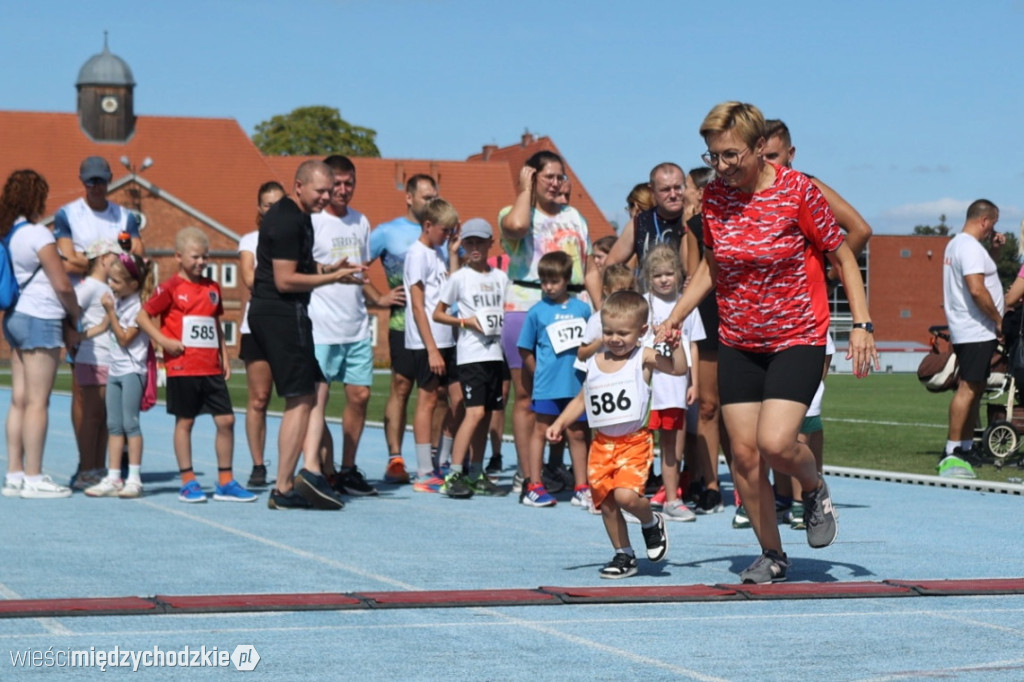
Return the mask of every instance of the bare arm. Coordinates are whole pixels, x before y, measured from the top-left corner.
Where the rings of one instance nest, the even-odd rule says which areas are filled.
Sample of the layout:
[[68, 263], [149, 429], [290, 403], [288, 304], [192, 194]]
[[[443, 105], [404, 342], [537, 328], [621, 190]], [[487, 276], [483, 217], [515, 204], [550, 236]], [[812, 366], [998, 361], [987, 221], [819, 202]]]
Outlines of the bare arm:
[[634, 222], [631, 218], [625, 226], [613, 245], [605, 260], [605, 267], [616, 264], [627, 262], [634, 255]]
[[242, 281], [245, 287], [251, 291], [254, 284], [255, 264], [255, 255], [247, 251], [242, 251], [239, 255], [239, 268]]
[[515, 241], [522, 240], [528, 235], [532, 225], [531, 211], [532, 207], [532, 190], [534, 177], [536, 173], [535, 169], [525, 166], [520, 170], [519, 183], [519, 192], [509, 213], [502, 218], [500, 225], [503, 238]]
[[140, 332], [139, 327], [126, 328], [122, 326], [116, 315], [114, 301], [113, 297], [109, 294], [105, 294], [102, 300], [102, 303], [107, 315], [105, 321], [109, 326], [119, 345], [126, 348], [137, 337]]
[[365, 271], [365, 266], [359, 265], [349, 265], [346, 258], [332, 265], [317, 264], [317, 274], [298, 273], [298, 261], [276, 259], [272, 261], [275, 286], [281, 293], [297, 293], [308, 292], [320, 286], [327, 284], [348, 281], [354, 283], [351, 279], [352, 275]]
[[446, 369], [445, 364], [433, 336], [425, 306], [425, 291], [423, 282], [417, 282], [409, 286], [409, 288], [413, 318], [428, 354], [428, 363], [432, 372], [438, 375], [444, 375]]
[[686, 276], [689, 278], [694, 275], [698, 267], [701, 257], [701, 251], [695, 234], [688, 230], [684, 237], [684, 241], [687, 245], [685, 256], [684, 264]]
[[855, 258], [860, 256], [872, 234], [872, 230], [864, 218], [845, 199], [829, 186], [815, 177], [812, 181], [825, 197], [836, 219], [837, 224], [847, 233], [846, 240]]
[[582, 390], [569, 402], [561, 413], [547, 430], [545, 434], [546, 439], [550, 442], [560, 442], [562, 439], [562, 434], [568, 426], [574, 423], [584, 414], [585, 406], [584, 390]]
[[62, 266], [66, 273], [85, 276], [88, 268], [88, 260], [83, 253], [75, 251], [72, 239], [67, 237], [59, 237], [56, 241], [61, 256], [63, 256]]
[[171, 338], [164, 335], [161, 330], [159, 325], [144, 309], [140, 309], [137, 318], [138, 327], [148, 335], [153, 342], [161, 347], [166, 355], [171, 356], [179, 356], [184, 352], [185, 347], [181, 340]]
[[65, 311], [71, 319], [72, 324], [76, 327], [81, 315], [81, 310], [72, 284], [64, 267], [58, 248], [55, 244], [50, 243], [43, 246], [37, 253], [42, 270], [49, 281], [61, 304]]
[[1005, 307], [1010, 308], [1015, 307], [1024, 297], [1024, 278], [1017, 277], [1011, 286], [1005, 297]]
[[395, 306], [404, 305], [405, 301], [404, 286], [398, 286], [390, 290], [386, 293], [382, 293], [372, 284], [368, 282], [363, 287], [363, 293], [370, 307], [379, 308], [388, 308]]
[[966, 288], [981, 312], [990, 319], [995, 322], [997, 330], [1001, 331], [1002, 317], [991, 296], [984, 284], [984, 274], [976, 273], [978, 274], [969, 274], [964, 276]]

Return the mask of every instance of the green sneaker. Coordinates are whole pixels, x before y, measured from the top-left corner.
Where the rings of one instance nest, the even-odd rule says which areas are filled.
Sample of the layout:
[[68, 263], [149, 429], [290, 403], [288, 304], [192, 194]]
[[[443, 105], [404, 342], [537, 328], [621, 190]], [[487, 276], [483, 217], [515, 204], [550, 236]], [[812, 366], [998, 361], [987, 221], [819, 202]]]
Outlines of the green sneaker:
[[802, 502], [794, 502], [791, 509], [790, 516], [790, 527], [795, 530], [806, 530], [806, 525], [804, 521], [804, 507]]
[[458, 499], [467, 499], [473, 496], [474, 492], [469, 486], [465, 475], [461, 472], [455, 472], [453, 471], [446, 476], [443, 484], [440, 488], [439, 492], [451, 498]]
[[747, 529], [751, 527], [750, 519], [745, 510], [744, 506], [742, 504], [737, 507], [732, 523], [732, 527], [735, 529]]
[[976, 479], [977, 477], [971, 464], [965, 460], [954, 455], [946, 455], [940, 462], [937, 468], [939, 477], [949, 478], [970, 479]]
[[482, 472], [475, 477], [466, 479], [466, 483], [475, 494], [486, 496], [505, 496], [509, 493], [508, 489], [496, 485], [489, 477], [486, 473]]

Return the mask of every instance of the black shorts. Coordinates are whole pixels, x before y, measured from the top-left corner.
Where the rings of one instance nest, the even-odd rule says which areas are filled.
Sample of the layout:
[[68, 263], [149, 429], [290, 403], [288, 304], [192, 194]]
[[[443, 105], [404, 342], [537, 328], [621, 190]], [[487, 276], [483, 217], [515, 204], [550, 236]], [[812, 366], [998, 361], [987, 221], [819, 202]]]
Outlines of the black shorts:
[[406, 350], [405, 345], [405, 331], [389, 330], [388, 338], [391, 368], [394, 373], [402, 376], [412, 381], [416, 376], [417, 372], [416, 365], [410, 351]]
[[166, 389], [166, 413], [182, 418], [191, 419], [201, 414], [210, 414], [216, 416], [234, 413], [226, 382], [223, 376], [218, 374], [203, 376], [178, 376], [168, 377]]
[[699, 351], [702, 353], [710, 351], [717, 351], [719, 344], [719, 320], [717, 299], [714, 291], [711, 291], [698, 306], [698, 309], [705, 332], [706, 338], [696, 342]]
[[277, 394], [284, 398], [313, 394], [317, 383], [326, 382], [315, 356], [311, 322], [303, 306], [296, 305], [293, 316], [255, 314], [250, 308], [249, 319], [252, 338], [270, 365]]
[[487, 410], [500, 410], [504, 409], [502, 385], [504, 375], [508, 372], [507, 365], [504, 361], [490, 361], [484, 362], [463, 364], [458, 366], [458, 379], [461, 384], [465, 407], [483, 407]]
[[759, 353], [738, 350], [724, 345], [719, 345], [718, 380], [721, 405], [744, 403], [759, 403], [771, 399], [789, 400], [809, 406], [820, 384], [825, 355], [825, 346], [795, 346], [777, 352]]
[[422, 388], [433, 380], [437, 380], [441, 386], [445, 386], [458, 380], [457, 373], [455, 347], [439, 349], [445, 364], [446, 370], [445, 375], [436, 375], [430, 369], [427, 350], [422, 349], [407, 351], [410, 355], [415, 369], [414, 379], [418, 387]]
[[255, 340], [251, 333], [241, 335], [239, 351], [239, 358], [247, 363], [264, 361], [268, 361], [266, 357], [259, 345]]
[[953, 344], [953, 349], [956, 356], [961, 380], [972, 383], [986, 382], [990, 373], [992, 359], [997, 350], [997, 341], [993, 339], [988, 341], [959, 344]]

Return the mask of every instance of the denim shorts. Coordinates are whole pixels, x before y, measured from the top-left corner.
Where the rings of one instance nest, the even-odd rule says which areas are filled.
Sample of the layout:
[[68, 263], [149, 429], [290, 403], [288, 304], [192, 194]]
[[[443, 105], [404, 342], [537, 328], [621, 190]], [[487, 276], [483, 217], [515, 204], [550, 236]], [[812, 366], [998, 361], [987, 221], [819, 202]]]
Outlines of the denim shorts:
[[45, 319], [37, 318], [21, 312], [10, 312], [4, 315], [3, 326], [4, 336], [12, 348], [22, 350], [63, 348], [62, 319]]

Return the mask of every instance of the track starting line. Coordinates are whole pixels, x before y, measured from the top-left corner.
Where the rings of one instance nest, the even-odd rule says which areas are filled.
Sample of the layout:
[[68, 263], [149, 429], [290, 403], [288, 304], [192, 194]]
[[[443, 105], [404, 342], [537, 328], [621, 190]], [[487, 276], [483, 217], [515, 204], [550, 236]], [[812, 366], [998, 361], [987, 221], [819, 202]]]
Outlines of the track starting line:
[[677, 586], [541, 587], [534, 589], [507, 589], [481, 590], [215, 595], [194, 595], [135, 597], [0, 600], [0, 618], [26, 618], [288, 611], [493, 607], [586, 604], [653, 603], [762, 600], [877, 598], [890, 597], [1024, 595], [1024, 578], [928, 580], [919, 581], [897, 580], [819, 583], [783, 583], [764, 585], [735, 585], [729, 584]]

